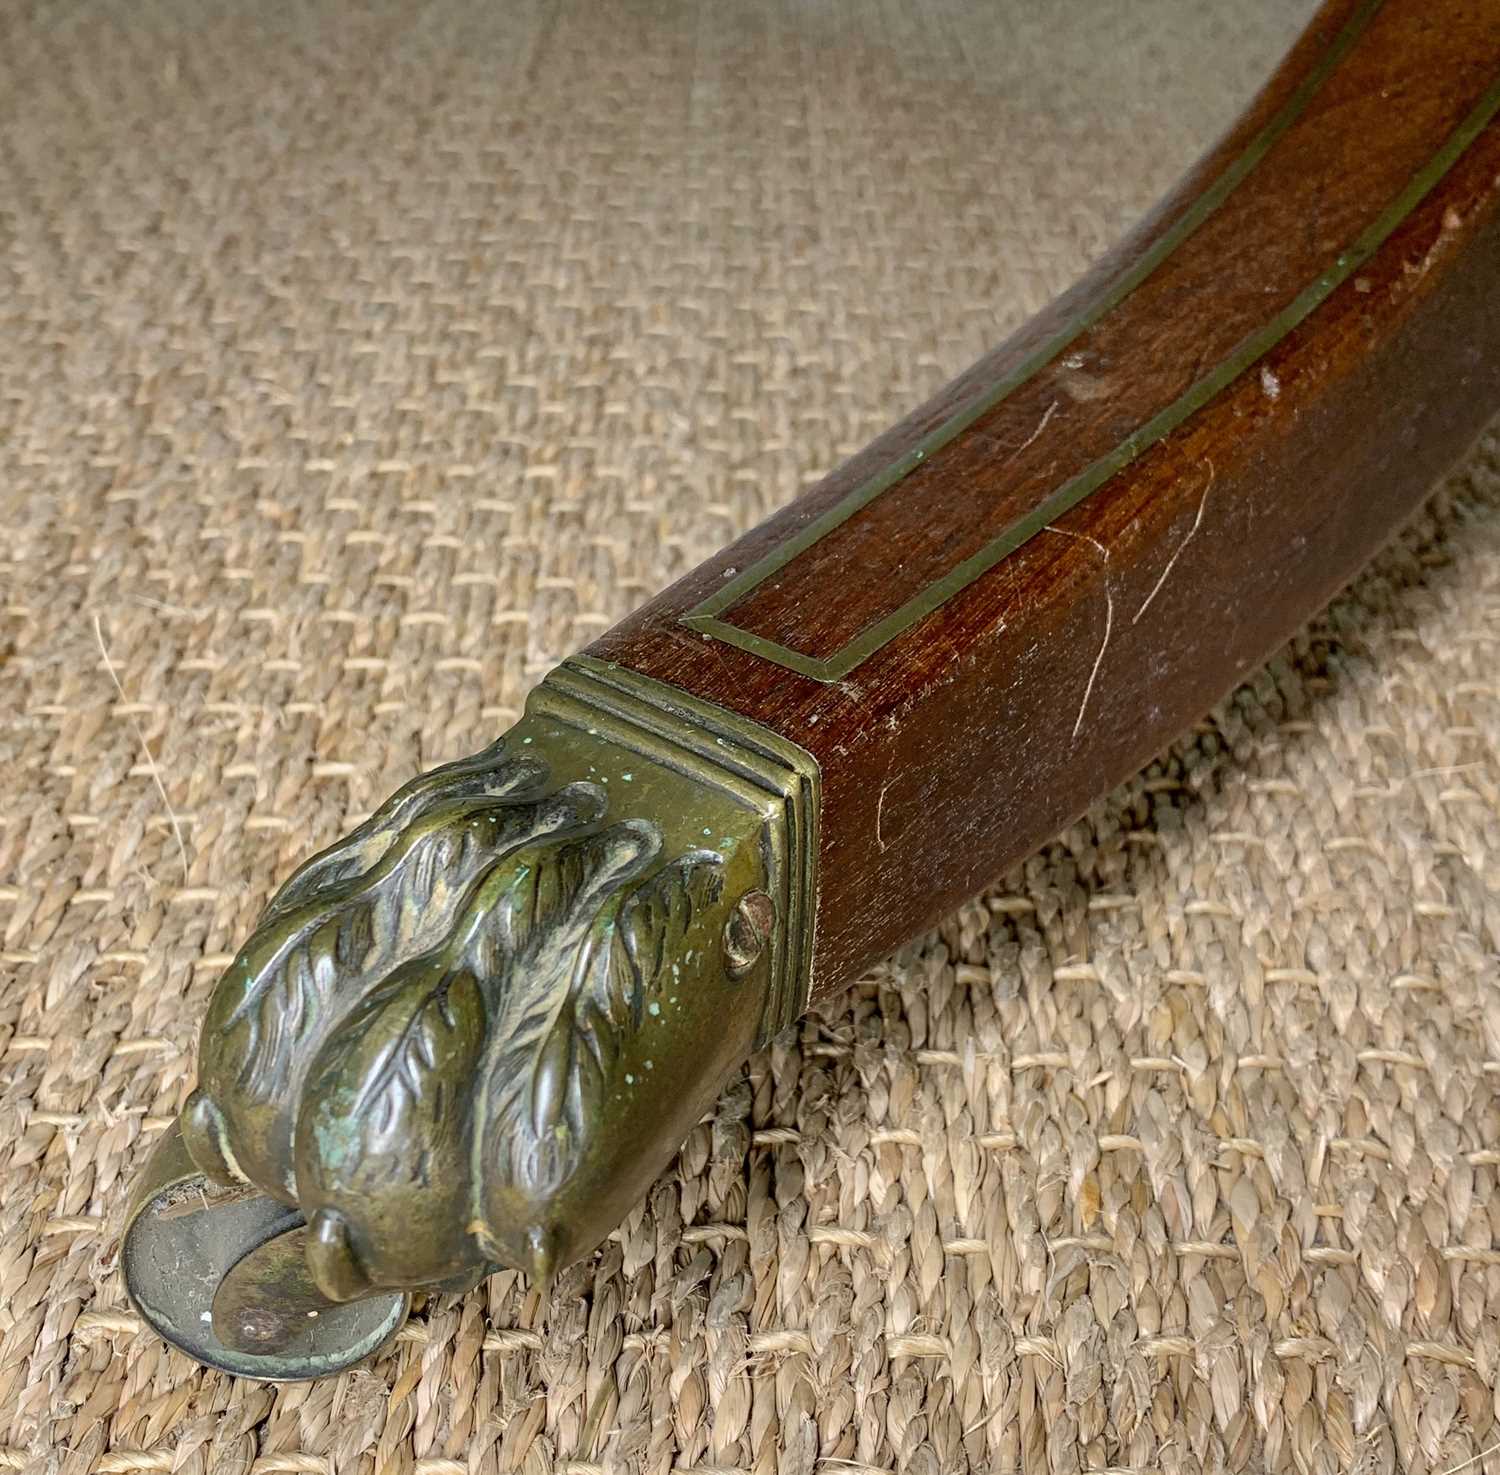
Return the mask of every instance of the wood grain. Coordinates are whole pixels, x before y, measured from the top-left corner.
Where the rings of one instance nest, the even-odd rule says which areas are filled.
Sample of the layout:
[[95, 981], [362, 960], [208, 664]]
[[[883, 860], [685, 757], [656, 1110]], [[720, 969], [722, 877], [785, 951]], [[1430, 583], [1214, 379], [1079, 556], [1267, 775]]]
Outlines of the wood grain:
[[[1138, 229], [1071, 291], [935, 398], [816, 487], [604, 636], [589, 651], [733, 708], [807, 747], [823, 765], [825, 798], [815, 996], [835, 989], [1050, 836], [1197, 718], [1313, 613], [1377, 550], [1500, 404], [1500, 8], [1471, 0], [1336, 0], [1323, 10], [1245, 117]], [[782, 564], [725, 602], [763, 562]]]

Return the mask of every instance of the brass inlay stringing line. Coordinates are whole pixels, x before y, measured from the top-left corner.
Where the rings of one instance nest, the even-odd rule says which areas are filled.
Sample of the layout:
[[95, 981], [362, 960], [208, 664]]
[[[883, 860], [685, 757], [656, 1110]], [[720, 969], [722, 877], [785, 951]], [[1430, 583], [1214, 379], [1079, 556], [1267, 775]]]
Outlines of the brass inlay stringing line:
[[[1140, 286], [1222, 205], [1294, 123], [1351, 50], [1385, 1], [1364, 0], [1317, 64], [1268, 123], [1235, 160], [1093, 306], [1077, 316], [997, 384], [985, 389], [912, 448], [680, 618], [683, 624], [804, 675], [827, 682], [838, 680], [887, 642], [946, 601], [1081, 500], [1218, 392], [1217, 388], [1147, 440], [1143, 438], [1243, 353], [1261, 334], [1252, 335], [1218, 369], [1195, 384], [1182, 397], [971, 556], [886, 617], [865, 628], [829, 657], [813, 657], [742, 629], [718, 616], [901, 480], [1045, 368]], [[1307, 288], [1268, 327], [1275, 327], [1307, 296]], [[1310, 306], [1277, 332], [1278, 339], [1312, 310]], [[1241, 367], [1246, 367], [1274, 344], [1269, 342]], [[1339, 284], [1334, 281], [1317, 301]]]

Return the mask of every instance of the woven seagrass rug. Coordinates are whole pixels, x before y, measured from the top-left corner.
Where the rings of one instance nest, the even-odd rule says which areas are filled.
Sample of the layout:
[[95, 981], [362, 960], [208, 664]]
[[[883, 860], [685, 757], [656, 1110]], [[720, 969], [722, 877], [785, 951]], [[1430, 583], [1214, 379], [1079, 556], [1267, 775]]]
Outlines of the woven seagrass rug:
[[730, 3], [624, 0], [73, 3], [0, 8], [0, 1468], [58, 1475], [595, 1472], [1500, 1471], [1500, 442], [1483, 444], [1389, 552], [1267, 668], [1086, 819], [748, 1067], [616, 1237], [542, 1298], [516, 1273], [424, 1309], [376, 1364], [312, 1385], [269, 1387], [204, 1373], [137, 1325], [114, 1265], [128, 1185], [191, 1085], [196, 1024], [213, 981], [279, 879], [417, 770], [489, 742], [547, 668], [861, 445], [1068, 284], [1231, 118], [1307, 16], [1308, 1]]

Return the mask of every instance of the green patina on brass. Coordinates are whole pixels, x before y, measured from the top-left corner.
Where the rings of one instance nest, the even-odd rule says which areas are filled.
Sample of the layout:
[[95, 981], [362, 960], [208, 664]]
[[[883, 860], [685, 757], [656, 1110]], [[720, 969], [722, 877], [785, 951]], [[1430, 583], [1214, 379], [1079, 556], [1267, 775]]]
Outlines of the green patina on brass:
[[[740, 1060], [800, 1014], [808, 997], [813, 938], [819, 771], [808, 753], [742, 718], [620, 668], [579, 656], [553, 672], [531, 696], [523, 720], [488, 750], [414, 779], [350, 836], [306, 863], [281, 889], [214, 992], [200, 1039], [198, 1085], [182, 1114], [182, 1141], [194, 1167], [214, 1183], [254, 1185], [285, 1216], [259, 1237], [211, 1257], [224, 1286], [194, 1303], [209, 1313], [220, 1365], [291, 1354], [278, 1344], [353, 1302], [418, 1289], [463, 1289], [502, 1264], [545, 1278], [596, 1246], [640, 1199]], [[172, 1234], [154, 1210], [150, 1234], [168, 1244]]]

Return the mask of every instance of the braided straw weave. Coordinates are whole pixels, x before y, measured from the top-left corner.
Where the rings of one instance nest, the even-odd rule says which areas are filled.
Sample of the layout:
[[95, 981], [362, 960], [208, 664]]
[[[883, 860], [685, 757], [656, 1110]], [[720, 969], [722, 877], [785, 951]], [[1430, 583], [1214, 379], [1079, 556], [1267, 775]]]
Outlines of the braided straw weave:
[[1491, 441], [1330, 613], [1151, 768], [1001, 884], [750, 1065], [618, 1236], [542, 1301], [515, 1273], [424, 1311], [374, 1366], [312, 1385], [266, 1387], [205, 1374], [138, 1328], [114, 1264], [128, 1184], [192, 1083], [194, 1029], [212, 982], [279, 878], [419, 767], [478, 748], [511, 721], [540, 673], [861, 444], [1069, 282], [1231, 117], [1304, 19], [1309, 4], [1190, 0], [694, 4], [648, 0], [74, 4], [0, 8], [0, 1469], [67, 1475], [741, 1471], [1500, 1471], [1500, 976], [1500, 464]]

